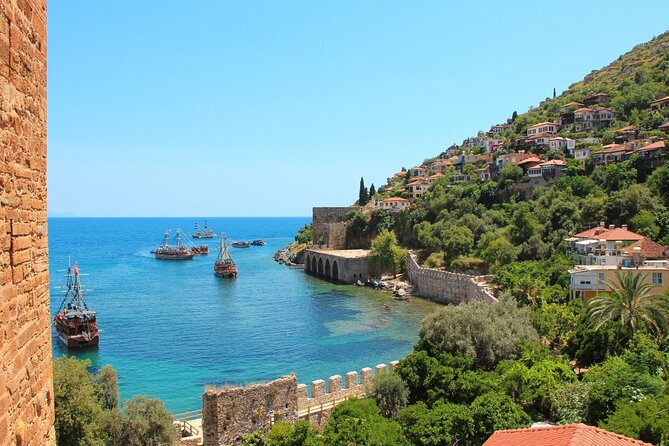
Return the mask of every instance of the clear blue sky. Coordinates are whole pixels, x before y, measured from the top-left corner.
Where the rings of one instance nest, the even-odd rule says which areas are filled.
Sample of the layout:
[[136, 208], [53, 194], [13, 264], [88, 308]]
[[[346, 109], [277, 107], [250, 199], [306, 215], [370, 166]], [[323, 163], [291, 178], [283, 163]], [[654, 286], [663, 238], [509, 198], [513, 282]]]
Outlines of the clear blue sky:
[[446, 147], [509, 117], [514, 110], [521, 112], [572, 83], [667, 29], [666, 0], [638, 1], [485, 2], [481, 1], [171, 1], [167, 0], [115, 1], [49, 1], [48, 86], [48, 162], [49, 209], [50, 215], [105, 216], [310, 216], [312, 206], [350, 205], [357, 197], [360, 176], [377, 187], [400, 168], [418, 164]]

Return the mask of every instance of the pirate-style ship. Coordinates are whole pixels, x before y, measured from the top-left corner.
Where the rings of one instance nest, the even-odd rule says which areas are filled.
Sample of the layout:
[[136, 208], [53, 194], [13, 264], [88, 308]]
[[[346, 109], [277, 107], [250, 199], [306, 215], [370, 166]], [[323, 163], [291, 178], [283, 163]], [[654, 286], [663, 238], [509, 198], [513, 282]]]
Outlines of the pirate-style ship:
[[214, 237], [214, 233], [208, 228], [208, 225], [207, 220], [205, 220], [204, 229], [203, 231], [199, 231], [197, 221], [195, 224], [195, 231], [192, 235], [193, 238], [212, 238]]
[[220, 250], [216, 261], [214, 267], [214, 273], [218, 276], [228, 278], [236, 278], [238, 273], [237, 267], [236, 266], [230, 255], [226, 237], [222, 234], [220, 241]]
[[189, 260], [193, 258], [195, 254], [181, 242], [181, 233], [180, 229], [177, 229], [174, 246], [169, 244], [169, 238], [171, 231], [168, 229], [165, 234], [162, 244], [155, 249], [155, 258], [165, 260]]
[[97, 346], [99, 343], [99, 330], [96, 319], [96, 312], [89, 309], [84, 300], [84, 291], [81, 286], [79, 273], [77, 264], [75, 263], [73, 269], [68, 265], [66, 289], [66, 293], [62, 303], [53, 321], [58, 337], [63, 344], [72, 348], [80, 348], [92, 346]]

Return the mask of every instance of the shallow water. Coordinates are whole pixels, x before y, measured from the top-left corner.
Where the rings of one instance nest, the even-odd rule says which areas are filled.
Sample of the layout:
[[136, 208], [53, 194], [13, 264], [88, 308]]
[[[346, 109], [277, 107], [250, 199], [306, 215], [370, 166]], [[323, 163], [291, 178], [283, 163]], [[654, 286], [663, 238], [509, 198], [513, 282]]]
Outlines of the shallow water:
[[89, 291], [85, 299], [98, 314], [98, 321], [102, 330], [100, 346], [93, 350], [69, 351], [58, 343], [53, 330], [54, 356], [69, 354], [90, 359], [96, 368], [109, 363], [118, 370], [122, 398], [145, 394], [161, 397], [171, 411], [180, 412], [200, 407], [202, 391], [206, 384], [240, 383], [272, 379], [294, 371], [303, 383], [401, 358], [411, 351], [421, 319], [435, 308], [435, 304], [418, 299], [402, 302], [391, 299], [388, 294], [351, 286], [336, 285], [305, 275], [302, 270], [289, 268], [272, 261], [273, 253], [288, 244], [299, 227], [308, 222], [309, 218], [209, 218], [209, 225], [216, 232], [225, 231], [231, 240], [264, 239], [268, 246], [230, 250], [241, 274], [236, 280], [217, 278], [212, 269], [218, 250], [218, 239], [199, 239], [196, 243], [208, 243], [211, 254], [188, 261], [158, 261], [150, 253], [161, 240], [166, 228], [181, 228], [187, 233], [191, 233], [195, 218], [55, 218], [49, 220], [49, 238], [51, 281], [51, 310], [54, 315], [64, 295], [57, 287], [64, 283], [68, 256], [78, 263], [82, 282]]

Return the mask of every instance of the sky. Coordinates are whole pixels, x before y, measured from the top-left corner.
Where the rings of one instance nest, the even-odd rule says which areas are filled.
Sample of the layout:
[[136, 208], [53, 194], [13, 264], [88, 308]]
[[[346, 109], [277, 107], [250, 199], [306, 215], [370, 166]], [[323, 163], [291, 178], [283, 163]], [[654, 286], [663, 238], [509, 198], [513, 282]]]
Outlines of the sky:
[[611, 0], [545, 2], [529, 1], [273, 1], [68, 0], [48, 2], [48, 195], [50, 216], [159, 216], [309, 216], [313, 206], [346, 206], [357, 200], [360, 178], [379, 187], [400, 168], [417, 165], [455, 143], [527, 109], [605, 65], [632, 48], [667, 30], [666, 0], [634, 2]]

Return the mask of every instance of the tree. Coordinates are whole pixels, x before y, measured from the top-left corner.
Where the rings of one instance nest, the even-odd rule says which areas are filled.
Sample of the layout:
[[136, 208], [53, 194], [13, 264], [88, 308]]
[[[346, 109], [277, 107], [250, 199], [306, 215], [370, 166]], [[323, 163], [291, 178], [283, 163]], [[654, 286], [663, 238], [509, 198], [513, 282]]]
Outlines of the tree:
[[373, 183], [372, 184], [369, 189], [369, 199], [371, 199], [375, 196], [376, 192], [376, 189]]
[[514, 111], [512, 114], [511, 120], [513, 123], [517, 119], [518, 115], [517, 111]]
[[522, 168], [514, 164], [507, 164], [502, 167], [499, 174], [498, 183], [501, 187], [507, 187], [513, 184], [518, 182], [522, 179], [523, 173]]
[[396, 237], [394, 233], [384, 229], [376, 238], [372, 240], [370, 251], [370, 260], [374, 268], [381, 272], [391, 271], [395, 277], [398, 270], [400, 270], [403, 261], [406, 255], [406, 250], [398, 246]]
[[553, 99], [557, 98], [556, 97], [556, 90], [554, 86], [553, 91]]
[[374, 399], [383, 416], [387, 418], [394, 418], [407, 403], [409, 394], [409, 390], [406, 384], [399, 375], [395, 373], [384, 372], [378, 373], [373, 377], [370, 388], [366, 390], [366, 395]]
[[666, 445], [669, 438], [669, 396], [663, 396], [659, 398], [647, 398], [641, 401], [633, 402], [619, 405], [614, 412], [604, 423], [600, 424], [604, 429], [649, 443], [659, 445]]
[[333, 411], [324, 429], [323, 435], [324, 443], [330, 446], [366, 445], [371, 446], [410, 446], [402, 432], [399, 424], [380, 415], [378, 407], [372, 399], [357, 400], [356, 398], [352, 398], [340, 404]]
[[105, 430], [108, 434], [107, 446], [169, 446], [177, 444], [178, 434], [173, 424], [174, 420], [170, 412], [166, 410], [162, 401], [156, 398], [150, 398], [146, 396], [137, 396], [128, 401], [123, 412], [116, 410], [110, 412], [106, 419]]
[[364, 179], [362, 176], [360, 180], [359, 194], [358, 205], [363, 206], [367, 203], [369, 199], [369, 195], [364, 183]]
[[446, 263], [450, 264], [451, 261], [459, 256], [468, 254], [474, 246], [474, 236], [471, 230], [464, 226], [458, 226], [452, 225], [444, 228], [441, 232], [442, 244], [445, 255]]
[[647, 182], [648, 186], [653, 192], [661, 197], [665, 205], [669, 207], [669, 165], [664, 165], [654, 170], [652, 174], [648, 177]]
[[669, 296], [652, 294], [653, 285], [647, 282], [647, 274], [638, 271], [634, 272], [630, 271], [623, 273], [616, 271], [617, 281], [606, 285], [611, 289], [610, 293], [594, 297], [588, 304], [588, 314], [596, 330], [604, 326], [607, 322], [614, 321], [620, 325], [629, 340], [641, 328], [645, 328], [658, 335], [664, 332], [669, 314]]
[[531, 419], [529, 415], [523, 411], [522, 407], [517, 404], [508, 396], [498, 392], [488, 392], [481, 395], [474, 400], [470, 407], [474, 424], [476, 443], [483, 444], [492, 433], [499, 430], [513, 429], [527, 427], [531, 424]]
[[55, 422], [56, 437], [58, 444], [70, 446], [103, 446], [103, 435], [100, 423], [102, 408], [96, 396], [97, 389], [88, 371], [90, 364], [89, 360], [80, 361], [73, 357], [64, 356], [53, 360], [54, 388]]
[[633, 231], [652, 239], [656, 239], [660, 232], [660, 227], [656, 223], [655, 216], [650, 212], [644, 209], [638, 212], [629, 222], [630, 227]]
[[449, 353], [455, 355], [466, 355], [474, 358], [475, 367], [492, 370], [500, 360], [514, 358], [518, 352], [518, 345], [521, 340], [537, 340], [538, 336], [530, 322], [530, 312], [528, 308], [519, 308], [514, 299], [504, 298], [494, 305], [478, 302], [444, 307], [427, 316], [422, 323], [417, 348], [439, 353]]
[[464, 445], [469, 445], [473, 442], [475, 426], [471, 412], [467, 406], [442, 402], [429, 409], [422, 403], [406, 408], [400, 413], [399, 421], [406, 436], [414, 445], [419, 446]]
[[97, 397], [101, 404], [104, 410], [117, 409], [119, 400], [118, 381], [118, 375], [115, 369], [109, 365], [104, 365], [95, 378], [96, 390]]

